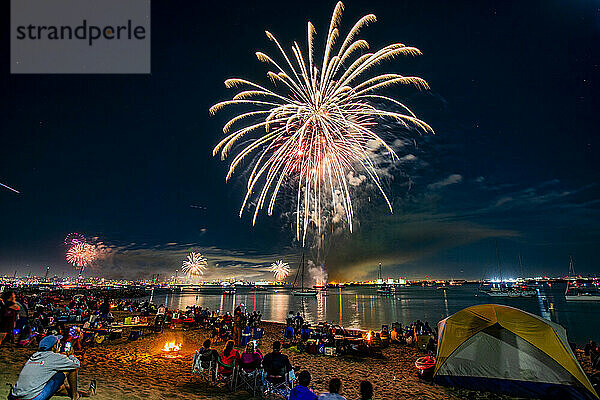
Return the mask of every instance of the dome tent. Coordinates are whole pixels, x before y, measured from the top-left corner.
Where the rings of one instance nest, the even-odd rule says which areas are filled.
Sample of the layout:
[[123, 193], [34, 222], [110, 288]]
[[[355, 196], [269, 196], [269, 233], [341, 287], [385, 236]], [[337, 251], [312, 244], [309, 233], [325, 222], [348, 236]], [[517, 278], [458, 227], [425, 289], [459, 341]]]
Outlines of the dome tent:
[[437, 359], [434, 371], [434, 379], [438, 384], [481, 390], [501, 392], [514, 396], [570, 399], [598, 399], [598, 396], [575, 357], [568, 343], [565, 329], [560, 325], [512, 307], [492, 304], [485, 304], [466, 308], [439, 322]]

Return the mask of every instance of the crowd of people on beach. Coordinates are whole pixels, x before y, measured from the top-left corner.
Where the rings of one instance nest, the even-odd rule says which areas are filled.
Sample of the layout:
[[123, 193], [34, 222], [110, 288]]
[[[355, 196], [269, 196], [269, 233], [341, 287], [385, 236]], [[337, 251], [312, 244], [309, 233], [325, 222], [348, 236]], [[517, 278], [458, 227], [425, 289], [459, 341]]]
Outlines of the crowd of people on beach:
[[[305, 400], [317, 398], [310, 388], [310, 372], [292, 366], [287, 356], [281, 352], [281, 347], [321, 355], [326, 347], [334, 347], [339, 354], [365, 351], [364, 340], [352, 343], [351, 339], [357, 335], [340, 326], [324, 322], [312, 327], [299, 313], [290, 312], [280, 341], [274, 341], [272, 351], [263, 355], [259, 347], [263, 332], [261, 326], [262, 314], [258, 311], [246, 312], [240, 305], [231, 313], [191, 305], [184, 310], [175, 310], [144, 300], [111, 300], [91, 292], [72, 295], [67, 293], [23, 294], [7, 291], [2, 293], [0, 307], [0, 344], [11, 344], [22, 347], [37, 346], [38, 350], [29, 359], [11, 393], [12, 399], [34, 398], [38, 400], [49, 398], [55, 393], [64, 393], [74, 399], [96, 393], [96, 384], [92, 381], [88, 391], [78, 390], [77, 373], [81, 363], [74, 355], [85, 350], [82, 331], [112, 326], [115, 322], [114, 311], [137, 315], [135, 322], [143, 322], [149, 325], [178, 324], [184, 329], [204, 328], [210, 334], [198, 351], [201, 363], [214, 365], [214, 377], [228, 378], [235, 373], [251, 374], [260, 370], [266, 387], [287, 388], [285, 396], [293, 400]], [[436, 335], [427, 323], [417, 322], [405, 327], [395, 322], [390, 329], [384, 325], [380, 332], [369, 332], [366, 356], [393, 343], [413, 344], [420, 335]], [[321, 399], [341, 400], [341, 380], [333, 378], [329, 385], [329, 392], [319, 395]], [[361, 399], [369, 399], [372, 395], [372, 385], [366, 381], [361, 384]], [[211, 346], [220, 342], [226, 343], [220, 352]], [[41, 359], [44, 365], [55, 369], [41, 371]], [[32, 375], [38, 384], [31, 384]], [[244, 347], [242, 352], [235, 348]]]
[[[259, 311], [247, 312], [241, 304], [231, 313], [191, 305], [184, 310], [169, 309], [162, 304], [158, 306], [147, 300], [110, 299], [92, 292], [75, 294], [65, 293], [28, 294], [6, 291], [0, 295], [0, 345], [11, 345], [19, 347], [38, 347], [26, 363], [9, 396], [10, 400], [25, 399], [46, 400], [58, 393], [75, 399], [96, 394], [96, 381], [91, 381], [88, 391], [79, 390], [78, 371], [81, 366], [76, 354], [82, 355], [86, 345], [84, 332], [107, 330], [111, 327], [131, 325], [168, 326], [184, 329], [205, 329], [207, 336], [194, 357], [194, 366], [207, 370], [212, 381], [228, 381], [232, 389], [237, 389], [237, 383], [251, 377], [257, 390], [279, 394], [290, 400], [343, 400], [341, 379], [337, 378], [330, 379], [328, 391], [318, 395], [311, 386], [311, 372], [291, 364], [289, 357], [281, 352], [283, 348], [291, 352], [305, 352], [309, 354], [378, 356], [383, 348], [394, 344], [414, 346], [424, 352], [435, 354], [438, 333], [427, 322], [418, 320], [405, 326], [397, 322], [382, 326], [380, 331], [353, 331], [332, 323], [322, 322], [315, 325], [309, 324], [300, 313], [289, 312], [279, 340], [274, 341], [270, 352], [264, 355], [260, 348], [264, 330], [261, 326], [262, 316]], [[594, 369], [600, 368], [600, 346], [591, 340], [585, 347], [585, 353], [589, 358]], [[360, 400], [370, 400], [373, 396], [373, 385], [366, 380], [360, 384]], [[118, 312], [136, 317], [125, 317], [125, 322], [117, 322], [113, 313]], [[221, 351], [213, 346], [218, 343], [223, 343]], [[102, 343], [96, 340], [91, 345]]]

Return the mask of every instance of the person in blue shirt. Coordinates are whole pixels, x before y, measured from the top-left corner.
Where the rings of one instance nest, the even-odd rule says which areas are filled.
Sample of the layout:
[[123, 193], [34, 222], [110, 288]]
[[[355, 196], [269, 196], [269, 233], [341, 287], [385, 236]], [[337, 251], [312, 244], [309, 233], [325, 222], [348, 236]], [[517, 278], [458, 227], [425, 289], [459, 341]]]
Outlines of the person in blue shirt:
[[289, 400], [318, 400], [317, 395], [308, 387], [310, 383], [311, 379], [310, 373], [306, 370], [299, 372], [297, 379], [298, 384], [292, 389], [289, 396]]

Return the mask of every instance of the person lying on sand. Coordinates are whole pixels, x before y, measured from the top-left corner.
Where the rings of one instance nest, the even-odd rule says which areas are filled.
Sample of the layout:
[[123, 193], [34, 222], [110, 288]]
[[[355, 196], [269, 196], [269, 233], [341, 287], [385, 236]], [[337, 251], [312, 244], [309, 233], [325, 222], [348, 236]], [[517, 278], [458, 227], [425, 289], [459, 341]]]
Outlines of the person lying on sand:
[[[77, 391], [79, 360], [72, 353], [72, 349], [68, 348], [65, 353], [60, 353], [62, 335], [48, 335], [39, 342], [39, 351], [33, 354], [26, 363], [21, 372], [17, 382], [10, 392], [8, 399], [13, 400], [23, 399], [40, 400], [47, 400], [55, 395], [68, 396], [73, 400], [77, 400], [80, 396], [87, 397], [95, 393], [97, 387], [94, 380], [90, 385], [90, 392]], [[65, 377], [68, 382], [68, 387], [65, 383]]]

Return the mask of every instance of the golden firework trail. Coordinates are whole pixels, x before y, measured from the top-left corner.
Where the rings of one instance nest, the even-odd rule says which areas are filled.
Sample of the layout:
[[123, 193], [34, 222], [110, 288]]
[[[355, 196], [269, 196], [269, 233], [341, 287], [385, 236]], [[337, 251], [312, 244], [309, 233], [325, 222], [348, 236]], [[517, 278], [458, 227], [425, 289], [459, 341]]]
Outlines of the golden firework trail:
[[182, 271], [187, 274], [188, 278], [195, 276], [203, 275], [207, 265], [207, 260], [201, 253], [191, 252], [187, 257], [187, 259], [183, 261], [182, 267]]
[[225, 84], [227, 88], [241, 88], [231, 100], [219, 102], [210, 108], [211, 115], [230, 105], [247, 106], [253, 108], [236, 116], [224, 125], [223, 131], [226, 136], [214, 147], [213, 156], [220, 152], [223, 161], [229, 154], [235, 144], [242, 145], [230, 164], [226, 180], [230, 179], [236, 168], [248, 157], [252, 155], [252, 168], [248, 179], [246, 194], [241, 207], [240, 217], [249, 202], [256, 202], [252, 223], [255, 224], [259, 211], [266, 206], [268, 215], [272, 214], [278, 194], [284, 185], [296, 186], [296, 237], [304, 243], [309, 225], [316, 226], [320, 235], [323, 215], [341, 205], [348, 228], [352, 233], [353, 206], [349, 188], [349, 177], [360, 170], [381, 192], [391, 212], [392, 206], [382, 186], [372, 145], [380, 146], [394, 160], [399, 159], [394, 151], [376, 132], [379, 120], [387, 118], [397, 120], [405, 127], [433, 133], [433, 129], [399, 100], [380, 93], [381, 89], [397, 85], [408, 85], [420, 89], [429, 89], [427, 82], [418, 77], [389, 73], [372, 76], [367, 74], [381, 63], [399, 56], [415, 56], [421, 54], [420, 50], [397, 42], [370, 53], [368, 41], [356, 37], [362, 28], [377, 20], [374, 14], [365, 15], [353, 26], [344, 40], [340, 41], [339, 23], [344, 6], [339, 1], [334, 10], [327, 36], [320, 66], [314, 49], [315, 27], [308, 21], [307, 49], [304, 53], [296, 41], [291, 48], [292, 56], [288, 55], [273, 34], [266, 31], [267, 38], [275, 44], [282, 58], [279, 63], [263, 52], [256, 52], [258, 60], [269, 65], [268, 76], [272, 82], [272, 89], [241, 78], [226, 79]]
[[272, 262], [270, 269], [273, 273], [276, 280], [277, 281], [283, 281], [288, 276], [290, 272], [290, 268], [288, 263], [283, 262], [282, 260], [279, 260], [273, 263]]

